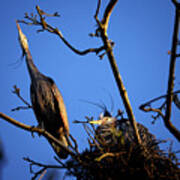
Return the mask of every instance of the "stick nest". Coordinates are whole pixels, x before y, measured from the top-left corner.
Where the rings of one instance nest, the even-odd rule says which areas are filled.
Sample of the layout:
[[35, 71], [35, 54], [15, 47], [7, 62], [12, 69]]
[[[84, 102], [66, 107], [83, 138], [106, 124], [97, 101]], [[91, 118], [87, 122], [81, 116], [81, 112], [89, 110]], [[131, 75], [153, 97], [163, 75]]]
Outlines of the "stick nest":
[[133, 130], [128, 120], [122, 118], [110, 124], [100, 125], [96, 128], [92, 125], [86, 125], [84, 126], [88, 134], [89, 138], [88, 137], [89, 146], [86, 150], [81, 153], [78, 158], [72, 158], [66, 162], [67, 166], [70, 167], [67, 172], [66, 175], [75, 177], [79, 180], [92, 180], [96, 179], [101, 180], [101, 179], [105, 180], [128, 179], [126, 178], [133, 179], [137, 178], [142, 180], [151, 179], [163, 179], [176, 180], [180, 179], [180, 170], [178, 166], [179, 165], [175, 153], [166, 153], [159, 148], [159, 143], [162, 143], [156, 139], [155, 136], [150, 133], [147, 128], [142, 125], [138, 123], [137, 125], [140, 136], [142, 140], [143, 144], [140, 146], [135, 143]]

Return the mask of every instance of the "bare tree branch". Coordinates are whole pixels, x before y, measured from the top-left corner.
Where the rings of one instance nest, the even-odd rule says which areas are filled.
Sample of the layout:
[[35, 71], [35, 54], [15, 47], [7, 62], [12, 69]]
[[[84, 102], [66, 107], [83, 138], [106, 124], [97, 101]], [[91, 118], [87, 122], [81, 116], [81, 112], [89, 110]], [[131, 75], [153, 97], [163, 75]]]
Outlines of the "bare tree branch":
[[110, 1], [105, 10], [102, 21], [101, 22], [101, 23], [104, 27], [106, 30], [107, 31], [108, 26], [110, 17], [112, 13], [113, 9], [118, 1], [119, 0], [110, 0]]
[[[174, 24], [173, 40], [172, 43], [171, 54], [170, 63], [169, 72], [169, 76], [167, 92], [166, 103], [167, 103], [166, 108], [165, 116], [164, 121], [164, 123], [167, 129], [180, 141], [180, 130], [179, 132], [173, 124], [172, 124], [170, 120], [171, 120], [172, 105], [173, 97], [173, 92], [174, 86], [175, 72], [176, 58], [176, 54], [178, 42], [179, 25], [180, 17], [179, 13], [180, 9], [179, 2], [177, 7], [176, 5], [175, 19]], [[171, 1], [174, 3], [177, 5], [177, 1]]]
[[[40, 178], [38, 179], [42, 179], [41, 177], [43, 177], [46, 172], [47, 169], [65, 169], [68, 167], [63, 164], [60, 165], [62, 166], [54, 165], [49, 165], [41, 163], [35, 161], [30, 159], [31, 158], [26, 157], [28, 158], [23, 158], [23, 160], [29, 163], [30, 163], [30, 173], [35, 175], [32, 177], [32, 180], [34, 180], [40, 175]], [[41, 168], [37, 171], [34, 171], [33, 168], [34, 167], [38, 167]]]
[[14, 90], [11, 92], [17, 95], [17, 97], [27, 106], [19, 106], [15, 108], [14, 107], [11, 111], [23, 110], [30, 109], [33, 107], [30, 105], [31, 104], [27, 102], [20, 94], [20, 88], [19, 88], [15, 85], [13, 86]]
[[[152, 103], [164, 98], [167, 98], [167, 94], [160, 96], [148, 101], [148, 102], [145, 103], [139, 106], [141, 107], [138, 108], [142, 109], [147, 106], [151, 105]], [[176, 90], [178, 91], [174, 91], [172, 94], [172, 95], [176, 95], [176, 94], [180, 93], [180, 90]]]
[[[179, 55], [176, 53], [178, 44], [179, 25], [180, 19], [180, 2], [179, 4], [176, 0], [172, 0], [172, 2], [175, 6], [175, 12], [174, 29], [172, 41], [172, 47], [170, 52], [171, 58], [170, 57], [169, 75], [167, 91], [167, 94], [154, 99], [140, 106], [140, 110], [141, 109], [147, 112], [151, 111], [156, 112], [163, 118], [163, 120], [165, 127], [169, 130], [171, 134], [173, 134], [175, 138], [179, 141], [180, 141], [180, 131], [172, 124], [171, 119], [172, 107], [172, 103], [174, 99], [174, 95], [175, 95], [180, 92], [180, 91], [173, 92], [174, 88], [175, 70], [176, 63], [176, 59]], [[165, 103], [160, 107], [166, 107], [165, 110], [165, 114], [164, 116], [160, 108], [157, 109], [149, 107], [147, 109], [146, 106], [150, 106], [150, 104], [162, 98], [166, 98]]]
[[26, 12], [25, 17], [25, 19], [27, 19], [31, 22], [29, 22], [22, 20], [18, 20], [19, 23], [23, 23], [28, 25], [32, 25], [39, 26], [43, 29], [38, 30], [38, 32], [47, 31], [56, 35], [63, 41], [63, 43], [75, 53], [79, 55], [85, 55], [89, 53], [93, 53], [98, 54], [106, 48], [103, 46], [96, 48], [89, 48], [85, 50], [81, 51], [72, 46], [63, 36], [60, 30], [57, 28], [50, 25], [45, 21], [45, 17], [42, 16], [45, 15], [46, 15], [44, 11], [41, 10], [39, 6], [36, 6], [36, 8], [38, 15], [40, 19], [41, 20], [37, 20], [37, 16], [29, 16]]
[[14, 125], [17, 127], [30, 132], [32, 133], [35, 132], [41, 135], [42, 135], [48, 139], [49, 139], [58, 145], [65, 151], [71, 155], [73, 157], [74, 157], [77, 155], [65, 146], [57, 139], [49, 133], [43, 129], [37, 127], [33, 127], [22, 123], [0, 112], [0, 118], [1, 118]]
[[102, 22], [100, 23], [99, 19], [98, 21], [97, 13], [99, 10], [99, 2], [98, 4], [95, 16], [94, 16], [97, 23], [99, 25], [98, 30], [99, 32], [100, 30], [100, 36], [106, 49], [106, 53], [108, 57], [116, 82], [121, 96], [130, 122], [133, 128], [135, 133], [135, 137], [136, 141], [138, 144], [142, 144], [141, 141], [141, 139], [139, 135], [136, 123], [135, 117], [133, 113], [132, 109], [128, 96], [127, 92], [123, 83], [123, 81], [117, 66], [116, 61], [114, 56], [112, 47], [109, 39], [107, 35], [107, 30], [109, 22], [110, 17], [113, 9], [118, 0], [110, 0], [105, 10]]

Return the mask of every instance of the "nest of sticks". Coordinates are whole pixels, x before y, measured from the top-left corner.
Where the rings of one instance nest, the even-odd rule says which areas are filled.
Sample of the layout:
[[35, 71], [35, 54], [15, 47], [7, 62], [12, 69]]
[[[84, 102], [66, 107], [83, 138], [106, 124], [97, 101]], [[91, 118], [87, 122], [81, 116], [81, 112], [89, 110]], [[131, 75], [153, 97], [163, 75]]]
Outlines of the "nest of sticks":
[[150, 133], [147, 128], [142, 125], [138, 123], [137, 125], [139, 133], [143, 143], [141, 146], [136, 144], [135, 142], [133, 130], [128, 120], [123, 118], [119, 118], [121, 119], [117, 119], [112, 123], [95, 126], [91, 124], [85, 124], [84, 127], [88, 135], [89, 147], [79, 155], [78, 159], [76, 158], [72, 158], [66, 162], [67, 166], [72, 168], [69, 168], [66, 174], [68, 176], [73, 176], [80, 180], [92, 180], [96, 179], [101, 180], [101, 179], [105, 180], [128, 179], [126, 178], [133, 179], [137, 178], [142, 180], [151, 179], [163, 179], [176, 180], [180, 179], [180, 170], [177, 157], [175, 153], [169, 152], [167, 153], [161, 150], [160, 149], [159, 145], [161, 142], [156, 139], [155, 136]]

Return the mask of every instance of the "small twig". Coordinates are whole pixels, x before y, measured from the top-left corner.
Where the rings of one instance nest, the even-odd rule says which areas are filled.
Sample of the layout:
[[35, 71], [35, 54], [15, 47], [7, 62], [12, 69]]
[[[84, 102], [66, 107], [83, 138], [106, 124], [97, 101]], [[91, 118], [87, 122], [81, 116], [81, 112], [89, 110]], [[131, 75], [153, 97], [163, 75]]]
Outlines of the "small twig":
[[119, 0], [110, 0], [110, 1], [105, 10], [103, 18], [101, 22], [101, 23], [104, 27], [106, 30], [107, 31], [109, 20], [112, 13], [113, 9], [118, 1]]
[[10, 110], [12, 111], [25, 110], [27, 110], [33, 107], [29, 106], [19, 106]]
[[[154, 124], [157, 119], [161, 116], [163, 119], [164, 114], [162, 117], [163, 112], [162, 114], [160, 113], [159, 115], [158, 111], [156, 116], [152, 116], [154, 120], [153, 122], [152, 120], [152, 124]], [[165, 109], [166, 103], [166, 101], [158, 108], [155, 109], [160, 109], [158, 110], [162, 112], [163, 109]]]
[[[102, 151], [103, 150], [100, 146], [98, 142], [97, 142], [95, 138], [94, 138], [95, 137], [94, 134], [86, 124], [83, 124], [83, 126], [87, 134], [92, 141], [93, 141], [94, 145], [96, 145], [99, 150]], [[92, 138], [91, 132], [93, 135], [94, 137], [93, 136]]]
[[98, 0], [98, 2], [96, 10], [94, 17], [96, 20], [98, 17], [98, 16], [101, 4], [101, 0]]
[[[143, 109], [145, 107], [150, 105], [154, 102], [158, 101], [159, 100], [167, 97], [167, 94], [161, 96], [151, 99], [153, 100], [150, 100], [147, 102], [139, 106], [141, 107], [138, 108]], [[178, 91], [174, 91], [172, 94], [172, 95], [176, 95], [176, 94], [180, 93], [180, 90], [176, 90]]]
[[158, 109], [149, 107], [147, 108], [143, 108], [142, 110], [146, 112], [155, 112], [159, 114], [163, 119], [164, 117], [164, 115], [160, 109]]
[[79, 154], [78, 146], [77, 142], [74, 137], [73, 137], [70, 133], [69, 136], [73, 142], [74, 144], [74, 148], [72, 145], [73, 149], [74, 151], [75, 149], [75, 152]]
[[43, 180], [42, 179], [45, 175], [47, 171], [46, 168], [41, 174], [39, 178], [39, 180]]
[[[47, 171], [46, 170], [51, 168], [52, 169], [64, 169], [68, 168], [64, 165], [60, 166], [54, 165], [49, 165], [40, 163], [30, 159], [31, 158], [26, 157], [28, 158], [23, 158], [23, 160], [29, 163], [30, 163], [30, 173], [35, 175], [32, 177], [32, 180], [34, 180], [40, 175], [41, 175], [40, 178], [43, 176], [45, 175], [43, 174]], [[33, 168], [35, 166], [40, 167], [41, 169], [37, 171], [34, 171]]]
[[95, 159], [95, 161], [98, 161], [99, 162], [103, 159], [108, 157], [112, 157], [119, 156], [126, 153], [126, 152], [112, 153], [108, 152], [101, 155], [101, 156]]
[[73, 123], [82, 124], [86, 124], [90, 122], [88, 121], [84, 121], [74, 120]]
[[27, 102], [20, 94], [20, 88], [19, 88], [15, 85], [13, 86], [14, 90], [11, 92], [17, 95], [17, 97], [27, 106], [19, 106], [15, 108], [11, 109], [11, 111], [24, 110], [26, 110], [32, 108], [32, 105], [31, 107], [30, 103]]

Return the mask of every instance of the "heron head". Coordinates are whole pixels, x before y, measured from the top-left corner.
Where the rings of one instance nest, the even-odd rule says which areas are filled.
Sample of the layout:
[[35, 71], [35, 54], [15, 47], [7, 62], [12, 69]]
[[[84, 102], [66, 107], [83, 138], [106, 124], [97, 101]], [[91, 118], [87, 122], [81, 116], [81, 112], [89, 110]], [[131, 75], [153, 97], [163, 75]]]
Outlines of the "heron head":
[[19, 37], [19, 41], [23, 52], [23, 54], [27, 52], [29, 48], [28, 47], [28, 41], [26, 37], [23, 33], [21, 29], [19, 23], [18, 25], [18, 21], [16, 21], [16, 25], [18, 30]]

